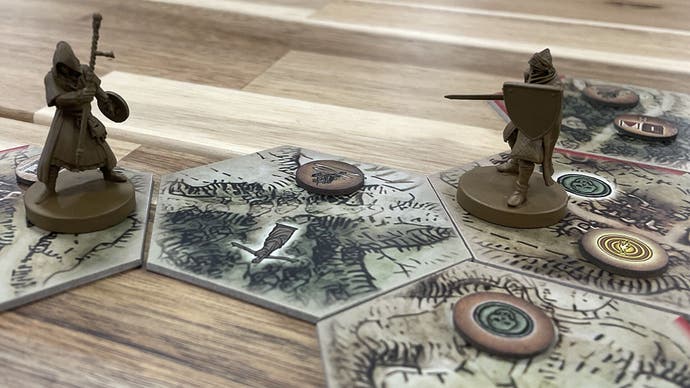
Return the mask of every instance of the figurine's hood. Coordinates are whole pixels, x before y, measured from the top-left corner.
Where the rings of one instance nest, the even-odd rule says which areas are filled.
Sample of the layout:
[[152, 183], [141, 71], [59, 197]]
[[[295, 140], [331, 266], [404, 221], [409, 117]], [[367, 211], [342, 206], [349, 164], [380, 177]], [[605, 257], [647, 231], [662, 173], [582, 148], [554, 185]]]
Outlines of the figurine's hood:
[[53, 70], [57, 72], [57, 65], [62, 64], [75, 71], [82, 74], [82, 71], [80, 63], [69, 44], [63, 41], [57, 43], [56, 49], [54, 53], [53, 60]]
[[552, 63], [552, 57], [549, 49], [548, 48], [540, 52], [534, 54], [529, 61], [530, 68], [529, 73], [528, 82], [533, 83], [545, 84], [551, 82], [556, 76], [556, 71]]
[[529, 61], [529, 64], [541, 70], [549, 69], [553, 67], [552, 62], [552, 57], [549, 49], [548, 48], [540, 52], [535, 53]]

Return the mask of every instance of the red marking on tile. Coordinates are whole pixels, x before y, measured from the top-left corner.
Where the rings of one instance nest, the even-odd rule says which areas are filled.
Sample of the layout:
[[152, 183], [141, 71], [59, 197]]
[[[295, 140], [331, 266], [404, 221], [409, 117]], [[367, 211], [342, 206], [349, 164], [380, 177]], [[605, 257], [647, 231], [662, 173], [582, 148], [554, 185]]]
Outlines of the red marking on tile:
[[506, 106], [504, 101], [502, 100], [496, 100], [492, 102], [507, 115], [508, 114]]
[[3, 150], [0, 150], [0, 153], [4, 153], [17, 150], [24, 149], [29, 147], [29, 145], [21, 145], [23, 146], [19, 146]]
[[653, 169], [661, 171], [665, 173], [676, 175], [683, 175], [687, 173], [681, 170], [677, 170], [672, 168], [665, 167], [627, 160], [602, 155], [598, 154], [594, 154], [557, 147], [554, 149], [559, 153], [585, 157], [600, 160], [619, 162], [632, 165], [635, 165], [649, 169]]
[[675, 324], [679, 326], [690, 339], [690, 323], [685, 317], [681, 316], [680, 316], [674, 320]]

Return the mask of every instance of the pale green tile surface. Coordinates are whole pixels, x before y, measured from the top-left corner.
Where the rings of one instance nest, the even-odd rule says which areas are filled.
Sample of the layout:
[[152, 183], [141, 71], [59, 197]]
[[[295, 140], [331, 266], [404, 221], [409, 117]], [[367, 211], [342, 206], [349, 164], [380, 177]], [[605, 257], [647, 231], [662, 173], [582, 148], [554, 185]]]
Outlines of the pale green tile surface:
[[[425, 176], [352, 161], [366, 174], [365, 188], [351, 195], [337, 198], [312, 195], [295, 185], [294, 174], [299, 165], [315, 159], [340, 159], [312, 151], [290, 147], [281, 147], [164, 176], [161, 181], [161, 193], [159, 198], [147, 268], [206, 287], [304, 319], [313, 321], [471, 257], [463, 241], [458, 236]], [[240, 244], [252, 250], [261, 249], [267, 236], [278, 223], [297, 228], [295, 232], [273, 255], [290, 259], [266, 259], [259, 263], [251, 263], [253, 255], [232, 244]]]
[[[467, 262], [323, 320], [316, 324], [329, 388], [352, 387], [545, 387], [553, 388], [592, 387], [681, 387], [690, 384], [690, 338], [677, 324], [675, 315], [589, 292], [471, 262]], [[477, 350], [468, 344], [455, 330], [451, 315], [454, 304], [463, 297], [482, 291], [508, 293], [533, 303], [554, 320], [559, 337], [554, 347], [542, 355], [519, 360], [502, 359]]]
[[[611, 184], [611, 194], [602, 198], [587, 198], [570, 195], [567, 214], [561, 222], [547, 228], [531, 229], [515, 229], [491, 224], [468, 214], [455, 200], [458, 179], [462, 173], [478, 164], [487, 165], [500, 162], [505, 156], [498, 155], [469, 165], [445, 171], [430, 177], [432, 184], [438, 192], [451, 217], [470, 246], [478, 261], [580, 287], [664, 309], [687, 313], [690, 309], [690, 175], [680, 172], [578, 154], [556, 153], [554, 157], [555, 179], [566, 173], [587, 174]], [[585, 260], [580, 252], [578, 243], [581, 236], [589, 230], [607, 227], [621, 228], [645, 235], [660, 243], [669, 255], [669, 265], [665, 273], [656, 277], [640, 279], [615, 275], [601, 269]]]
[[77, 234], [60, 234], [45, 231], [37, 227], [27, 226], [22, 191], [17, 185], [14, 170], [15, 164], [29, 156], [38, 154], [41, 150], [34, 148], [24, 148], [0, 153], [0, 310], [12, 308], [142, 264], [141, 263], [152, 181], [152, 174], [122, 170], [135, 186], [137, 209], [122, 223], [100, 232]]

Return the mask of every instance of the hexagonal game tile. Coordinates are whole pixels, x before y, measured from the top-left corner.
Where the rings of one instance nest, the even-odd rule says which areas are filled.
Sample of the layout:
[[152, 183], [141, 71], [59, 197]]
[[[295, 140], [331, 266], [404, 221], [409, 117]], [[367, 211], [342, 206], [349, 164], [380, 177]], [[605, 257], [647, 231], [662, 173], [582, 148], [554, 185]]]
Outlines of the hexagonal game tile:
[[141, 265], [144, 241], [152, 184], [152, 174], [121, 170], [132, 182], [136, 191], [136, 209], [124, 222], [102, 231], [79, 234], [60, 234], [46, 231], [31, 225], [27, 225], [23, 200], [23, 191], [17, 184], [14, 167], [24, 160], [40, 153], [40, 149], [32, 147], [21, 147], [16, 149], [0, 152], [0, 254], [0, 311], [8, 309]]
[[343, 309], [472, 257], [453, 227], [430, 184], [424, 176], [369, 164], [350, 161], [364, 172], [365, 181], [363, 189], [347, 196], [333, 197], [310, 194], [295, 184], [295, 171], [301, 165], [312, 160], [343, 159], [295, 147], [280, 147], [164, 176], [161, 185], [147, 268], [309, 321], [315, 321]]
[[[463, 172], [477, 165], [497, 164], [507, 159], [507, 154], [499, 155], [465, 166], [449, 170], [430, 177], [430, 181], [440, 196], [452, 219], [469, 243], [478, 261], [580, 287], [660, 308], [681, 312], [690, 310], [690, 235], [687, 230], [690, 217], [690, 174], [680, 171], [569, 151], [559, 151], [554, 154], [555, 179], [569, 193], [568, 212], [561, 222], [549, 227], [536, 229], [517, 229], [491, 224], [468, 214], [455, 200], [458, 179]], [[669, 256], [669, 265], [665, 272], [658, 276], [640, 279], [616, 275], [598, 267], [583, 257], [578, 244], [580, 237], [590, 229], [619, 228], [643, 235], [659, 243]]]
[[[472, 262], [451, 268], [321, 321], [317, 325], [328, 387], [565, 387], [686, 386], [690, 382], [688, 349], [690, 344], [686, 318], [603, 295]], [[536, 356], [514, 359], [496, 356], [476, 348], [459, 333], [453, 322], [454, 305], [465, 297], [486, 291], [507, 294], [523, 299], [541, 309], [554, 323], [558, 338], [550, 349]], [[518, 322], [511, 313], [504, 311], [502, 315], [493, 316], [509, 324]]]

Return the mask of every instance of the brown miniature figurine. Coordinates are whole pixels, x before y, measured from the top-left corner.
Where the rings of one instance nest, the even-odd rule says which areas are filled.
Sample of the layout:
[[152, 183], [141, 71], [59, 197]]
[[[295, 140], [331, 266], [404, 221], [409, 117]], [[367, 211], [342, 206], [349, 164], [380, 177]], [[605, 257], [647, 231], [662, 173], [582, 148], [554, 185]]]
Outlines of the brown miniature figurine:
[[108, 95], [100, 87], [100, 80], [89, 66], [80, 64], [68, 43], [61, 41], [57, 45], [53, 58], [53, 68], [46, 75], [44, 80], [45, 84], [47, 105], [57, 107], [41, 156], [37, 173], [38, 180], [44, 183], [46, 189], [39, 202], [54, 193], [60, 167], [75, 171], [82, 171], [100, 168], [104, 179], [124, 183], [127, 179], [123, 174], [112, 171], [117, 162], [112, 151], [106, 142], [106, 132], [104, 124], [91, 114], [91, 103], [95, 96], [100, 105], [108, 106], [107, 110], [112, 110], [112, 103]]
[[[118, 223], [134, 209], [134, 194], [132, 185], [123, 174], [114, 171], [117, 161], [106, 141], [106, 132], [104, 124], [91, 114], [91, 102], [96, 98], [99, 108], [105, 116], [116, 122], [123, 122], [129, 115], [127, 104], [120, 96], [112, 92], [105, 92], [100, 86], [101, 81], [94, 73], [96, 55], [114, 57], [111, 52], [105, 53], [97, 50], [98, 32], [102, 17], [96, 13], [93, 18], [93, 38], [89, 65], [81, 65], [69, 44], [62, 41], [58, 43], [54, 52], [52, 69], [45, 76], [46, 99], [48, 106], [56, 106], [56, 111], [38, 165], [37, 175], [38, 181], [27, 192], [25, 198], [28, 219], [38, 226], [51, 231], [76, 233], [97, 230]], [[111, 184], [97, 184], [86, 182], [92, 180], [95, 174], [72, 175], [63, 186], [63, 194], [83, 203], [70, 210], [64, 207], [65, 199], [59, 200], [61, 193], [56, 190], [58, 183], [58, 174], [61, 168], [76, 172], [100, 169], [103, 180]], [[86, 206], [85, 201], [112, 201], [96, 206]], [[83, 196], [78, 197], [81, 188]]]
[[[448, 99], [491, 100], [504, 100], [511, 122], [504, 128], [503, 138], [511, 147], [510, 159], [494, 168], [480, 167], [464, 174], [459, 181], [457, 200], [471, 214], [497, 224], [523, 228], [547, 226], [557, 222], [566, 214], [567, 193], [558, 185], [554, 186], [552, 156], [560, 131], [563, 88], [553, 64], [549, 48], [533, 55], [529, 62], [529, 68], [524, 74], [524, 83], [505, 82], [502, 95], [447, 95]], [[542, 183], [537, 184], [534, 175], [535, 163], [543, 166]], [[535, 193], [528, 195], [528, 189], [532, 186]], [[503, 187], [510, 181], [510, 188]], [[501, 198], [494, 196], [499, 191]]]
[[[515, 191], [508, 197], [507, 204], [513, 207], [518, 206], [525, 202], [530, 179], [535, 167], [535, 163], [542, 164], [544, 181], [547, 186], [553, 185], [555, 182], [552, 177], [554, 171], [551, 159], [560, 132], [561, 114], [560, 112], [550, 127], [536, 138], [532, 138], [527, 135], [511, 121], [506, 126], [503, 132], [503, 140], [509, 143], [511, 150], [511, 157], [509, 161], [496, 167], [499, 171], [518, 175], [515, 184]], [[529, 61], [529, 68], [524, 74], [524, 83], [550, 85], [563, 88], [553, 65], [549, 48], [537, 53], [535, 53]]]

